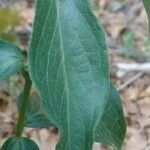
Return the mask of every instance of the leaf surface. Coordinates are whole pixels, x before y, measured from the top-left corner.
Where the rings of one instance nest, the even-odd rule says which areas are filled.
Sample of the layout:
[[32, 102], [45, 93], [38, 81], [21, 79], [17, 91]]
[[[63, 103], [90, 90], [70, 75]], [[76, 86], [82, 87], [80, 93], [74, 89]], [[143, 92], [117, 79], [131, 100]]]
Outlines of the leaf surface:
[[24, 137], [12, 137], [8, 139], [7, 139], [3, 145], [2, 146], [0, 150], [39, 150], [39, 149], [36, 143], [28, 138]]
[[1, 40], [0, 41], [0, 80], [3, 80], [8, 79], [13, 75], [22, 69], [24, 60], [23, 56], [20, 50], [14, 45]]
[[122, 105], [121, 99], [117, 91], [113, 86], [111, 83], [110, 88], [110, 90], [108, 99], [103, 115], [99, 124], [95, 132], [95, 141], [98, 142], [102, 143], [107, 145], [107, 144], [112, 146], [117, 150], [121, 150], [122, 145], [125, 137], [126, 129], [126, 124], [124, 119], [124, 115]]
[[94, 131], [103, 113], [107, 100], [109, 89], [109, 79], [108, 56], [103, 30], [101, 26], [93, 14], [89, 4], [86, 0], [38, 0], [36, 6], [36, 13], [33, 27], [33, 31], [29, 49], [29, 69], [31, 78], [39, 91], [42, 98], [42, 104], [44, 109], [52, 122], [59, 128], [60, 134], [60, 139], [56, 149], [59, 150], [91, 150], [94, 142]]
[[150, 31], [150, 0], [143, 0], [143, 2], [146, 12], [148, 16], [149, 24], [149, 33]]
[[[36, 128], [46, 128], [54, 125], [49, 121], [49, 120], [43, 110], [40, 97], [39, 96], [37, 93], [32, 93], [32, 94], [29, 99], [28, 107], [26, 111], [25, 118], [25, 127]], [[18, 110], [20, 108], [21, 98], [21, 96], [20, 96], [17, 101]]]

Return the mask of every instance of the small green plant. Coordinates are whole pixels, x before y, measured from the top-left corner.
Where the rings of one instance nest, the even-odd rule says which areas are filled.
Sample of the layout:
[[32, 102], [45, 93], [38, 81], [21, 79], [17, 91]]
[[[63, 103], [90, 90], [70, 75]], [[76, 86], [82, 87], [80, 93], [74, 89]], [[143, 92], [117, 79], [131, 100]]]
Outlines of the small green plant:
[[[149, 39], [147, 40], [148, 42], [145, 41], [144, 48], [145, 46], [145, 51], [141, 52], [143, 51], [136, 51], [134, 48], [134, 36], [132, 32], [130, 31], [128, 31], [124, 33], [122, 37], [122, 44], [124, 49], [123, 54], [124, 57], [128, 58], [132, 58], [136, 60], [141, 62], [142, 61], [147, 61], [148, 59], [147, 55], [148, 56], [149, 56], [147, 52], [149, 51], [148, 47]], [[146, 48], [148, 49], [146, 52]]]
[[[0, 43], [0, 80], [8, 79], [9, 77], [17, 72], [21, 72], [25, 80], [24, 89], [18, 98], [17, 103], [19, 115], [16, 127], [16, 132], [14, 137], [11, 137], [2, 145], [1, 150], [36, 150], [40, 149], [35, 142], [28, 138], [22, 137], [23, 127], [40, 128], [54, 126], [58, 127], [60, 138], [55, 150], [92, 150], [94, 141], [113, 146], [114, 149], [119, 150], [121, 149], [125, 135], [126, 128], [120, 96], [110, 81], [107, 48], [105, 41], [103, 30], [101, 26], [93, 14], [89, 2], [85, 0], [37, 0], [32, 36], [30, 41], [28, 55], [28, 62], [26, 66], [25, 60], [20, 50], [15, 46], [1, 40]], [[38, 94], [30, 94], [32, 83], [37, 87]]]

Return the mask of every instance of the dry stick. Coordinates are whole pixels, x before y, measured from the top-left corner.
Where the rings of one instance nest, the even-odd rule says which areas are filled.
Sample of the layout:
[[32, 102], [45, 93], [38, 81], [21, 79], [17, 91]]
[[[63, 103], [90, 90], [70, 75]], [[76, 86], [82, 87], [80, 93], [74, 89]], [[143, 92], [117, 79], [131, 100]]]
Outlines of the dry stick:
[[118, 89], [119, 92], [123, 90], [128, 86], [134, 82], [141, 77], [141, 76], [145, 73], [141, 72], [137, 74], [130, 79], [119, 87], [118, 87], [117, 91]]
[[146, 63], [140, 64], [136, 63], [138, 64], [131, 64], [119, 63], [115, 65], [118, 69], [126, 72], [134, 71], [138, 71], [148, 73], [150, 73], [150, 63]]

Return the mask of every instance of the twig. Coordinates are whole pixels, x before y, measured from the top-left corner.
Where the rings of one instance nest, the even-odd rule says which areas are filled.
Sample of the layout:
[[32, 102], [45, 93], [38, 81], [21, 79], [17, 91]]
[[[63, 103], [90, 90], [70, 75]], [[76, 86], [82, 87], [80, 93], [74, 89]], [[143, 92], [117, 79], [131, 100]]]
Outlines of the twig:
[[123, 90], [128, 86], [130, 85], [138, 79], [145, 73], [141, 72], [137, 74], [130, 79], [119, 87], [118, 87], [117, 91], [118, 89], [119, 92]]

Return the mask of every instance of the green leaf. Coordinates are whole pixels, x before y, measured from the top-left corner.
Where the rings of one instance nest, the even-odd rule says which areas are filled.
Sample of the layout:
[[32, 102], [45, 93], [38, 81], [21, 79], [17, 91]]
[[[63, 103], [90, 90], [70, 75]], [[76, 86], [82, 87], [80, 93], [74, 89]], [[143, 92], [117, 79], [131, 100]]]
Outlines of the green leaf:
[[113, 86], [111, 83], [110, 90], [107, 104], [106, 106], [103, 115], [99, 124], [95, 132], [95, 141], [98, 142], [110, 145], [114, 147], [114, 149], [118, 150], [122, 150], [121, 149], [124, 139], [126, 131], [126, 124], [124, 119], [124, 115], [122, 105], [121, 99], [117, 91]]
[[150, 31], [150, 0], [143, 0], [143, 3], [147, 13], [149, 22], [149, 33]]
[[56, 148], [58, 150], [91, 150], [94, 142], [94, 131], [103, 113], [107, 101], [107, 97], [109, 90], [109, 79], [108, 56], [103, 30], [101, 26], [93, 14], [90, 6], [87, 0], [38, 0], [36, 6], [36, 12], [32, 36], [29, 49], [29, 70], [31, 78], [39, 91], [42, 98], [42, 105], [50, 120], [59, 128], [60, 134], [60, 138], [59, 143]]
[[20, 50], [14, 45], [1, 40], [0, 41], [0, 80], [8, 79], [13, 75], [22, 69], [24, 64], [23, 65], [24, 60], [23, 56]]
[[[49, 127], [54, 125], [49, 121], [49, 120], [44, 112], [41, 104], [41, 100], [39, 96], [39, 95], [36, 94], [38, 93], [32, 93], [32, 94], [29, 99], [28, 107], [25, 115], [25, 127], [36, 128], [44, 128]], [[17, 101], [18, 110], [20, 108], [21, 98], [21, 96], [20, 96]]]
[[2, 146], [0, 150], [39, 150], [39, 149], [36, 143], [30, 139], [25, 137], [12, 137], [6, 140], [6, 141]]

